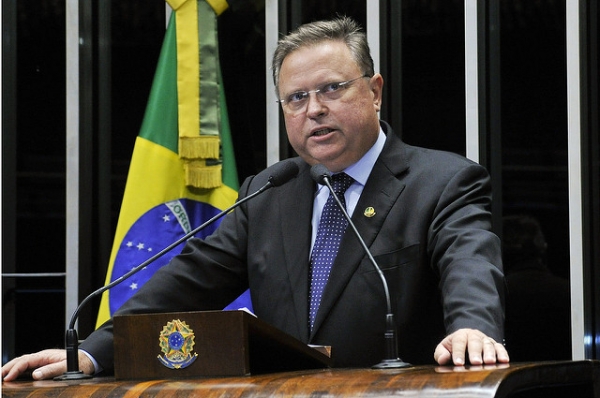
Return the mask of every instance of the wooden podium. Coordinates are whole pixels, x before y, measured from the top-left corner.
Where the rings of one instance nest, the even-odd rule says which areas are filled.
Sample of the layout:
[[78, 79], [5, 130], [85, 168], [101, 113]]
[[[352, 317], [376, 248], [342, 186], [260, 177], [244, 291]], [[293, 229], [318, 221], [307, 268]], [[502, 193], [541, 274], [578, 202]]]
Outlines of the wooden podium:
[[525, 363], [501, 365], [454, 367], [450, 366], [417, 366], [410, 368], [385, 370], [363, 369], [320, 369], [236, 377], [202, 378], [169, 380], [161, 379], [138, 381], [117, 381], [113, 378], [95, 378], [90, 380], [69, 382], [45, 381], [26, 381], [6, 382], [2, 384], [2, 397], [12, 398], [23, 397], [92, 397], [96, 398], [133, 397], [273, 397], [308, 396], [347, 397], [381, 397], [482, 398], [600, 398], [600, 361], [565, 361], [559, 362]]
[[114, 316], [115, 379], [119, 380], [130, 379], [166, 379], [217, 376], [239, 376], [296, 370], [326, 368], [331, 365], [331, 358], [323, 352], [307, 345], [244, 311], [206, 311]]
[[[164, 397], [200, 396], [205, 397], [239, 396], [250, 397], [317, 396], [338, 397], [359, 396], [368, 397], [391, 396], [469, 398], [499, 397], [506, 398], [600, 398], [600, 360], [505, 364], [478, 366], [417, 366], [400, 369], [329, 369], [330, 357], [242, 311], [225, 311], [125, 316], [114, 318], [115, 352], [115, 378], [109, 377], [72, 381], [38, 381], [24, 380], [2, 383], [2, 397]], [[178, 364], [190, 365], [177, 369]]]

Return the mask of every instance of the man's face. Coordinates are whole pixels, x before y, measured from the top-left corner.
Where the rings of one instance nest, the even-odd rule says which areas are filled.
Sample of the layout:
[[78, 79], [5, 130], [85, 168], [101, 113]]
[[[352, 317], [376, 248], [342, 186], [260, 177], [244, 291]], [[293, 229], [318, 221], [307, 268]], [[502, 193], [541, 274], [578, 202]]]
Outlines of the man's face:
[[279, 94], [281, 99], [285, 99], [292, 93], [317, 89], [328, 83], [343, 82], [358, 78], [340, 91], [340, 97], [331, 101], [324, 101], [315, 93], [310, 93], [305, 105], [301, 109], [293, 111], [284, 103], [283, 108], [288, 138], [295, 151], [310, 165], [321, 163], [333, 172], [338, 172], [358, 161], [376, 141], [379, 130], [378, 112], [381, 104], [382, 77], [378, 74], [371, 78], [360, 78], [364, 73], [354, 61], [348, 48], [344, 43], [337, 41], [325, 41], [317, 45], [303, 47], [289, 54], [282, 63], [279, 78]]

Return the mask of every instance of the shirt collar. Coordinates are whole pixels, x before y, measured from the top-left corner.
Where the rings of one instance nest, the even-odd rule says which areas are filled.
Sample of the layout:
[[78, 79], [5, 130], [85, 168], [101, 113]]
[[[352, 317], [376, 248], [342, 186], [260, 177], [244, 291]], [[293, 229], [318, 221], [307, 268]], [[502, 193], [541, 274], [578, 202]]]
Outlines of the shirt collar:
[[383, 149], [386, 140], [387, 139], [380, 126], [378, 138], [374, 145], [370, 148], [360, 160], [344, 170], [344, 172], [353, 178], [357, 182], [364, 186], [373, 168], [376, 161]]

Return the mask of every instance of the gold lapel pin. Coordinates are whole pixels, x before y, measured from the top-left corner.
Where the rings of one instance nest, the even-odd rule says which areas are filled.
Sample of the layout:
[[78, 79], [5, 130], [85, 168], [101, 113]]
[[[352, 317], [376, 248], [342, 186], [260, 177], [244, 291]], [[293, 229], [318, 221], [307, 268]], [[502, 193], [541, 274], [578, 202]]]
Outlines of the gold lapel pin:
[[369, 218], [374, 217], [376, 213], [374, 208], [372, 207], [367, 207], [364, 211], [364, 216], [368, 217]]

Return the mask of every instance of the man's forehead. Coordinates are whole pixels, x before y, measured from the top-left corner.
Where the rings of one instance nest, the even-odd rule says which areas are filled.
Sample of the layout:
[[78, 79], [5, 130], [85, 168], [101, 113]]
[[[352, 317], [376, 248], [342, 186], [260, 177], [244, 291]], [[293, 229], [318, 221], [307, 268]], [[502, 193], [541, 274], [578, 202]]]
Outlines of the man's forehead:
[[322, 49], [334, 51], [335, 50], [344, 49], [344, 48], [349, 50], [345, 42], [341, 40], [333, 39], [328, 39], [326, 38], [321, 40], [307, 42], [302, 44], [297, 48], [289, 52], [284, 59], [288, 58], [290, 56], [299, 52], [312, 52], [318, 49]]
[[291, 71], [290, 70], [302, 72], [302, 71], [323, 68], [327, 69], [332, 68], [336, 70], [343, 69], [357, 65], [349, 49], [343, 42], [329, 40], [313, 44], [303, 46], [289, 53], [284, 59], [281, 66], [281, 72]]

